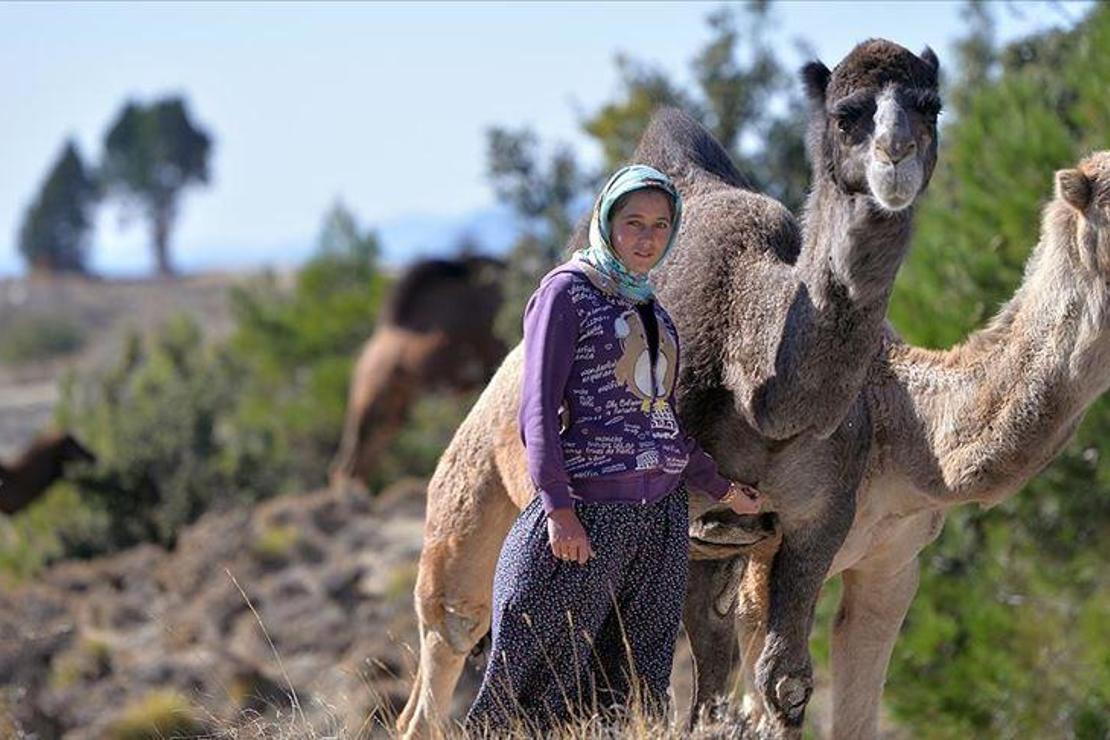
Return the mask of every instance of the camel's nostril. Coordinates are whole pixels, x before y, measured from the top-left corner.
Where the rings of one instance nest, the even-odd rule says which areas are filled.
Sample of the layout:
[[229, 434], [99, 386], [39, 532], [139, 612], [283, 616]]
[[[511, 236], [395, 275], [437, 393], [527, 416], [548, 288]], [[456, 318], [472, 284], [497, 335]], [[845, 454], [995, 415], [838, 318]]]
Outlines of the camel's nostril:
[[911, 140], [902, 144], [892, 144], [888, 145], [880, 144], [876, 146], [876, 154], [878, 159], [884, 163], [894, 166], [913, 155], [917, 153], [917, 145], [915, 141]]

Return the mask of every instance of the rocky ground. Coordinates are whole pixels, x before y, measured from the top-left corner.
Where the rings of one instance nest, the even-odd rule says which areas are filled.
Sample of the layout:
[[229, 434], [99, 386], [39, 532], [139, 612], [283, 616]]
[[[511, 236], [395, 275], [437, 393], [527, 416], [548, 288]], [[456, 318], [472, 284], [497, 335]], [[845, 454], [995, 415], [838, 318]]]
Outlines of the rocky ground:
[[[293, 737], [333, 734], [342, 727], [346, 736], [379, 734], [406, 699], [416, 642], [411, 596], [421, 539], [424, 484], [414, 481], [398, 483], [374, 500], [358, 490], [328, 491], [276, 500], [250, 510], [210, 513], [187, 530], [172, 553], [149, 545], [96, 561], [64, 563], [49, 570], [37, 583], [0, 596], [0, 718], [7, 714], [9, 730], [44, 738], [84, 739], [127, 736], [121, 729], [130, 715], [156, 711], [158, 701], [173, 696], [191, 732], [248, 730], [262, 719], [270, 727], [285, 727]], [[464, 679], [459, 701], [466, 702], [475, 690], [473, 670]], [[293, 694], [300, 710], [293, 712]]]

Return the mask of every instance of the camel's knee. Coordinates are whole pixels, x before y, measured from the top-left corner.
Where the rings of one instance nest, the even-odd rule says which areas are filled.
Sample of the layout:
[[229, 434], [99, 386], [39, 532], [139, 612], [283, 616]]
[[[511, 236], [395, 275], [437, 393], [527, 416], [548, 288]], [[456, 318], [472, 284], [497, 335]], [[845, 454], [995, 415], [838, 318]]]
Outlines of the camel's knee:
[[462, 656], [468, 655], [490, 629], [490, 609], [488, 605], [448, 600], [438, 597], [422, 597], [417, 594], [417, 612], [426, 634], [438, 636], [439, 640], [453, 652]]
[[474, 611], [469, 612], [446, 605], [444, 617], [442, 621], [442, 636], [452, 649], [468, 655], [480, 641], [489, 629], [489, 617], [488, 610], [481, 610], [485, 613]]

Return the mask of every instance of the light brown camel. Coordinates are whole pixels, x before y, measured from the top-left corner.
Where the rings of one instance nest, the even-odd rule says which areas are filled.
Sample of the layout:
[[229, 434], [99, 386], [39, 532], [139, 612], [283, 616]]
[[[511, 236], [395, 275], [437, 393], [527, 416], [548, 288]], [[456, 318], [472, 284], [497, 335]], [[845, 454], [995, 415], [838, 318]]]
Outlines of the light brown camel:
[[[760, 685], [782, 724], [799, 725], [812, 682], [807, 642], [813, 610], [824, 574], [848, 531], [870, 436], [859, 399], [871, 359], [880, 347], [890, 290], [908, 245], [913, 203], [928, 182], [936, 158], [937, 60], [929, 49], [919, 57], [890, 42], [875, 40], [859, 45], [831, 72], [819, 63], [808, 65], [804, 77], [811, 102], [809, 148], [815, 184], [806, 208], [804, 241], [792, 216], [776, 202], [751, 191], [717, 142], [693, 120], [673, 109], [655, 116], [633, 159], [660, 168], [673, 178], [685, 199], [679, 249], [658, 276], [658, 293], [677, 323], [685, 346], [679, 381], [680, 411], [685, 425], [715, 458], [726, 476], [760, 486], [782, 516], [782, 543], [774, 559]], [[448, 446], [429, 485], [425, 541], [415, 593], [421, 640], [417, 680], [397, 727], [407, 736], [424, 735], [444, 720], [465, 656], [488, 629], [493, 572], [501, 543], [517, 512], [533, 495], [516, 426], [521, 356], [519, 348], [510, 353]], [[736, 642], [729, 597], [725, 641], [699, 615], [722, 604], [718, 569], [737, 571], [734, 559], [693, 561], [686, 616], [698, 666], [698, 702], [709, 699], [705, 687], [720, 683], [713, 666], [730, 665]], [[762, 519], [721, 512], [706, 495], [691, 497], [691, 539], [695, 557], [730, 557], [767, 535]], [[570, 243], [585, 242], [581, 227]]]
[[408, 410], [420, 392], [441, 389], [464, 391], [479, 387], [489, 379], [506, 353], [506, 345], [493, 334], [493, 322], [503, 300], [499, 282], [503, 275], [503, 263], [492, 258], [471, 256], [452, 260], [423, 260], [405, 270], [386, 303], [377, 329], [363, 347], [352, 375], [345, 424], [340, 446], [329, 470], [332, 483], [354, 479], [366, 485], [378, 459], [405, 420]]
[[949, 351], [933, 351], [905, 345], [890, 329], [870, 373], [865, 399], [872, 426], [872, 444], [854, 523], [826, 576], [843, 575], [844, 593], [832, 628], [833, 738], [875, 738], [878, 708], [892, 648], [918, 585], [918, 554], [939, 535], [948, 508], [967, 503], [993, 505], [1014, 494], [1051, 462], [1071, 437], [1087, 408], [1110, 387], [1110, 151], [1103, 151], [1056, 175], [1056, 197], [1044, 208], [1040, 240], [1028, 260], [1022, 285], [989, 325]]
[[37, 436], [19, 458], [10, 465], [0, 465], [0, 512], [10, 516], [29, 506], [46, 492], [50, 485], [63, 476], [65, 465], [72, 461], [95, 461], [94, 455], [68, 433], [58, 432], [47, 432]]

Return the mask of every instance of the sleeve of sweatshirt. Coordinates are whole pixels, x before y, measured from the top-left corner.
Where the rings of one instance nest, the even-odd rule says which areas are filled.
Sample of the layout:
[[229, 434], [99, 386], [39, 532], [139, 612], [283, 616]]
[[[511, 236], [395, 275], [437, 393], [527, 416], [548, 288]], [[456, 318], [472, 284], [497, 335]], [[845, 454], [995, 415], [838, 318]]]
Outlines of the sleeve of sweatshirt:
[[719, 499], [726, 494], [730, 485], [729, 480], [720, 475], [715, 462], [701, 447], [692, 436], [687, 435], [685, 439], [685, 445], [688, 456], [688, 461], [685, 471], [686, 480], [694, 487], [707, 493], [715, 499]]
[[577, 315], [569, 294], [569, 287], [574, 279], [568, 275], [557, 275], [546, 282], [533, 294], [525, 310], [523, 339], [524, 353], [522, 393], [519, 420], [522, 439], [525, 445], [529, 474], [538, 490], [545, 512], [572, 506], [570, 481], [566, 472], [559, 429], [560, 425], [558, 410], [563, 400], [574, 357], [578, 331]]

